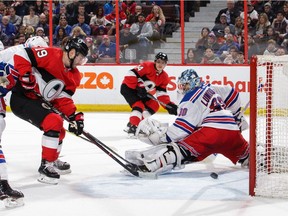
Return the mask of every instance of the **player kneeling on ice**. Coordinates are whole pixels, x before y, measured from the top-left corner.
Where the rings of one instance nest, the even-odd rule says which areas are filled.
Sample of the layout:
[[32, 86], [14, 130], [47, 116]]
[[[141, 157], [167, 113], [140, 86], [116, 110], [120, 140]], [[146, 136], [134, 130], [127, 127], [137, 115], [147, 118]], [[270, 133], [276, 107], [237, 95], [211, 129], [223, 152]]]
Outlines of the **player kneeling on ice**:
[[222, 154], [229, 159], [235, 164], [238, 162], [243, 165], [247, 165], [249, 154], [249, 145], [242, 135], [240, 130], [231, 111], [226, 109], [222, 97], [212, 88], [210, 84], [204, 84], [194, 70], [185, 70], [178, 79], [178, 88], [182, 90], [185, 94], [178, 107], [178, 116], [173, 124], [169, 127], [162, 127], [158, 121], [147, 118], [140, 123], [137, 129], [136, 135], [141, 131], [140, 140], [156, 146], [150, 147], [144, 150], [132, 150], [126, 151], [125, 156], [128, 160], [137, 165], [144, 172], [155, 172], [159, 174], [179, 168], [183, 168], [185, 164], [201, 161], [210, 155], [217, 153]]
[[71, 122], [69, 125], [69, 131], [78, 135], [82, 134], [84, 126], [84, 116], [82, 112], [76, 112], [76, 107], [72, 98], [73, 95], [80, 84], [81, 76], [77, 66], [85, 64], [87, 60], [86, 56], [88, 53], [88, 48], [83, 39], [70, 37], [62, 49], [53, 47], [27, 48], [17, 51], [14, 57], [14, 64], [15, 68], [19, 73], [19, 79], [12, 91], [10, 102], [11, 109], [14, 114], [20, 118], [32, 124], [43, 131], [42, 142], [42, 154], [41, 163], [38, 172], [41, 174], [37, 181], [50, 184], [57, 184], [61, 174], [71, 173], [70, 164], [62, 161], [58, 159], [62, 147], [62, 143], [65, 136], [65, 129], [63, 126], [63, 119], [61, 115], [56, 113], [47, 105], [47, 100], [55, 108], [68, 117]]
[[[168, 57], [166, 53], [159, 52], [155, 57], [154, 62], [145, 62], [141, 64], [130, 70], [126, 76], [125, 76], [121, 86], [121, 93], [132, 109], [132, 110], [127, 127], [124, 131], [127, 132], [129, 137], [134, 137], [137, 127], [141, 120], [150, 116], [156, 113], [159, 109], [159, 103], [167, 110], [169, 114], [173, 115], [177, 115], [177, 105], [171, 101], [169, 96], [167, 93], [167, 86], [169, 82], [168, 74], [164, 70], [168, 61]], [[149, 92], [156, 90], [156, 98], [149, 93]]]

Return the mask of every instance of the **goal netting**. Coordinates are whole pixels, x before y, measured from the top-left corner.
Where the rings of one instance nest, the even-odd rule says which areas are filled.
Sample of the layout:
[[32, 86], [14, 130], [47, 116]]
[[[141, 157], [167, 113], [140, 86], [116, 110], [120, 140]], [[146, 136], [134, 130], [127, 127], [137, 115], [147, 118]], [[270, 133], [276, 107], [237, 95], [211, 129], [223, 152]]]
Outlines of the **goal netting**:
[[250, 184], [250, 195], [283, 198], [288, 198], [288, 55], [283, 56], [255, 56], [251, 59], [250, 100]]

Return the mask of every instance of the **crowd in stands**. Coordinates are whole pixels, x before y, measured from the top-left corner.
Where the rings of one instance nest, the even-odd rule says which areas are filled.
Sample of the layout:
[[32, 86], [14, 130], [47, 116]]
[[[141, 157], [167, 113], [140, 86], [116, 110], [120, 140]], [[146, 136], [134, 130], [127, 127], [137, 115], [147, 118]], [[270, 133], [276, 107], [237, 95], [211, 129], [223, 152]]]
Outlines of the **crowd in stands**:
[[[186, 63], [196, 63], [213, 64], [217, 63], [234, 64], [243, 64], [244, 62], [245, 45], [244, 28], [244, 9], [243, 1], [231, 0], [227, 0], [227, 7], [220, 10], [215, 20], [215, 26], [211, 29], [204, 27], [201, 32], [201, 35], [196, 44], [194, 49], [187, 49], [187, 56]], [[247, 19], [248, 21], [248, 63], [252, 55], [285, 55], [288, 50], [288, 1], [269, 1], [247, 1], [248, 13]]]
[[[54, 46], [61, 46], [63, 40], [68, 36], [79, 36], [84, 39], [89, 47], [89, 63], [104, 62], [115, 62], [116, 54], [116, 0], [107, 1], [85, 0], [87, 1], [71, 0], [53, 1], [53, 38], [49, 39], [49, 3], [45, 0], [28, 1], [20, 0], [0, 1], [0, 40], [5, 47], [22, 44], [30, 37], [38, 35], [44, 38], [48, 44], [51, 39]], [[148, 59], [148, 55], [166, 41], [166, 37], [171, 36], [173, 31], [179, 28], [180, 8], [180, 1], [148, 1], [137, 1], [128, 0], [119, 2], [119, 33], [120, 61], [124, 63], [131, 63], [140, 62]], [[243, 0], [227, 0], [227, 7], [220, 10], [215, 20], [214, 28], [202, 27], [201, 36], [194, 47], [187, 47], [187, 57], [184, 63], [201, 63], [208, 64], [212, 63], [243, 64], [245, 50]], [[248, 58], [255, 54], [274, 55], [286, 54], [288, 49], [288, 1], [273, 1], [257, 0], [248, 2]], [[206, 4], [210, 1], [185, 1], [185, 20], [199, 10], [200, 4]]]
[[[89, 58], [89, 63], [101, 62], [106, 60], [110, 62], [115, 62], [116, 50], [116, 0], [107, 1], [85, 0], [87, 1], [73, 0], [63, 0], [61, 1], [53, 1], [53, 39], [52, 37], [53, 46], [61, 46], [63, 40], [68, 36], [81, 36], [90, 47]], [[120, 50], [121, 62], [139, 62], [147, 59], [149, 52], [153, 52], [152, 49], [158, 47], [160, 43], [165, 41], [164, 33], [166, 21], [165, 16], [160, 6], [169, 4], [173, 6], [180, 1], [157, 1], [157, 5], [154, 1], [136, 1], [128, 0], [126, 1], [119, 1], [119, 12]], [[24, 43], [23, 39], [27, 40], [30, 37], [37, 35], [42, 36], [49, 44], [49, 3], [45, 0], [28, 1], [20, 0], [12, 1], [0, 1], [0, 39], [5, 47], [16, 45], [20, 43]], [[144, 12], [142, 6], [150, 6], [149, 11]], [[175, 12], [179, 15], [179, 11]]]

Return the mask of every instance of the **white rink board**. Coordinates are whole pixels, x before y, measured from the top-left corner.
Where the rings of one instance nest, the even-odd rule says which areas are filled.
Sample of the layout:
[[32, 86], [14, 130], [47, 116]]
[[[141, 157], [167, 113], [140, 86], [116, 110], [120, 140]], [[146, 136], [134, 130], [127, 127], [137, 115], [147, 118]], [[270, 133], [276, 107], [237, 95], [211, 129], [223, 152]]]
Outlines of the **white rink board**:
[[[111, 65], [109, 66], [81, 66], [79, 69], [83, 76], [81, 86], [77, 91], [73, 98], [74, 98], [76, 104], [127, 104], [120, 92], [120, 87], [123, 79], [127, 71], [135, 66], [125, 66]], [[165, 69], [170, 78], [170, 82], [168, 86], [168, 92], [172, 99], [172, 101], [177, 101], [176, 84], [178, 76], [186, 69], [193, 68], [204, 81], [214, 84], [232, 85], [234, 87], [240, 92], [240, 96], [242, 100], [242, 106], [245, 106], [249, 99], [250, 66], [216, 66], [210, 65], [212, 66], [167, 66]]]

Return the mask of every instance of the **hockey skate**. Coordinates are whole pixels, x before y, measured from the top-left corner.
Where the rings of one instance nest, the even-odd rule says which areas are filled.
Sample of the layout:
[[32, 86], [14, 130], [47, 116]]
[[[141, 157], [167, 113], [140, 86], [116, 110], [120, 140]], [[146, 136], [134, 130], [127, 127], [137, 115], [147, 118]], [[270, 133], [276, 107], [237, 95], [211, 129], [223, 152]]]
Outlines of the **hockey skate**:
[[8, 181], [6, 180], [1, 180], [0, 183], [0, 200], [2, 200], [3, 201], [6, 208], [12, 208], [19, 207], [24, 205], [24, 199], [23, 201], [24, 196], [22, 192], [17, 190], [12, 189], [8, 183]]
[[55, 169], [58, 173], [58, 174], [63, 175], [71, 173], [70, 164], [66, 162], [60, 161], [62, 160], [57, 159], [57, 160], [53, 162], [53, 165]]
[[242, 168], [249, 168], [249, 153], [245, 158], [238, 160], [238, 163], [240, 163]]
[[43, 159], [42, 158], [41, 164], [38, 170], [38, 171], [40, 174], [38, 181], [43, 183], [50, 184], [54, 184], [54, 185], [58, 184], [59, 179], [60, 177], [59, 173], [55, 170], [54, 166], [54, 162], [49, 162]]
[[124, 132], [127, 132], [128, 136], [128, 138], [137, 138], [135, 135], [137, 128], [137, 126], [136, 125], [132, 125], [130, 122], [126, 125], [128, 126], [124, 129]]

